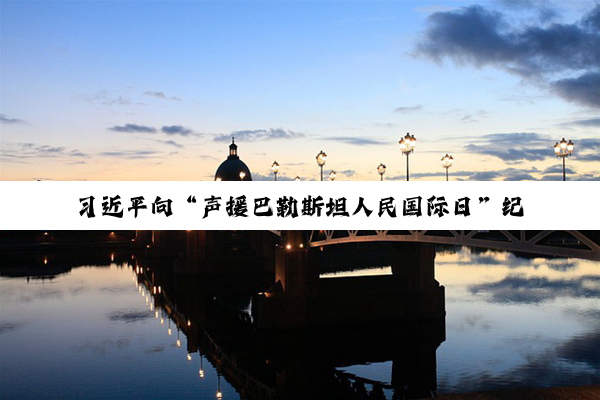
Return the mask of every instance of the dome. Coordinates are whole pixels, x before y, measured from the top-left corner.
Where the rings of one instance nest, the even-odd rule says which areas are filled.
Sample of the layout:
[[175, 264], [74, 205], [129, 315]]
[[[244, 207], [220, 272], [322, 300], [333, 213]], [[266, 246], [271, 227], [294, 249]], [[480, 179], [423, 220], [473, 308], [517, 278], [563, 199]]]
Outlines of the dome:
[[232, 137], [232, 142], [229, 147], [230, 149], [228, 158], [219, 166], [215, 174], [215, 181], [219, 180], [224, 181], [252, 181], [251, 173], [247, 165], [241, 160], [237, 154], [237, 147]]

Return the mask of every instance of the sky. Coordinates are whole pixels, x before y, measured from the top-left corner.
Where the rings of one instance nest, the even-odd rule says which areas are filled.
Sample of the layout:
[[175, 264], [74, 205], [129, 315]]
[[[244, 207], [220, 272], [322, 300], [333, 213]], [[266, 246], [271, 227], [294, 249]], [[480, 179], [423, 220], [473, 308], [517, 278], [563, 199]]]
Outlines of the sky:
[[254, 180], [272, 180], [272, 161], [280, 163], [279, 179], [319, 180], [316, 156], [322, 149], [328, 156], [325, 173], [335, 169], [338, 180], [378, 180], [377, 165], [385, 163], [387, 180], [406, 180], [406, 160], [397, 142], [408, 132], [418, 139], [414, 153], [409, 156], [411, 180], [445, 180], [440, 160], [448, 152], [455, 162], [449, 171], [451, 180], [562, 180], [562, 163], [554, 154], [553, 145], [563, 137], [576, 143], [574, 155], [566, 160], [568, 180], [600, 180], [600, 3], [593, 1], [490, 0], [486, 1], [97, 1], [0, 1], [0, 180], [159, 180], [188, 181], [213, 180], [218, 165], [226, 158], [231, 137], [235, 136], [239, 156], [250, 167]]

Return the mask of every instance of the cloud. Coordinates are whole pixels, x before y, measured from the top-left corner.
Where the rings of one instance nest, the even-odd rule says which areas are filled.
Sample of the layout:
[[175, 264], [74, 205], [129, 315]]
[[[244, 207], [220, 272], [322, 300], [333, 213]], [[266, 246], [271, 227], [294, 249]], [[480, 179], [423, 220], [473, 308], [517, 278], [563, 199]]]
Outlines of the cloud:
[[[476, 143], [470, 143], [464, 146], [465, 150], [472, 153], [494, 156], [508, 163], [520, 163], [524, 161], [538, 161], [555, 156], [550, 139], [536, 133], [520, 133], [500, 133], [485, 135], [476, 140], [474, 140]], [[478, 141], [483, 144], [476, 144]]]
[[414, 106], [410, 106], [398, 107], [394, 109], [394, 112], [404, 114], [412, 113], [413, 112], [419, 111], [423, 108], [422, 107], [421, 105], [418, 105]]
[[1, 123], [10, 124], [25, 124], [25, 121], [21, 120], [22, 119], [10, 118], [8, 117], [3, 114], [0, 114], [0, 121]]
[[180, 125], [174, 125], [170, 126], [163, 126], [161, 129], [162, 132], [168, 135], [174, 135], [189, 136], [193, 134], [193, 131]]
[[120, 126], [116, 125], [108, 129], [115, 132], [136, 133], [157, 133], [157, 128], [142, 125], [132, 124], [127, 124]]
[[[600, 90], [598, 89], [600, 86], [600, 72], [589, 72], [578, 77], [562, 79], [552, 83], [551, 87], [553, 91], [566, 100], [582, 104], [596, 107], [600, 107]], [[596, 44], [600, 43], [600, 36], [596, 43]]]
[[91, 155], [77, 150], [69, 150], [63, 146], [40, 145], [32, 143], [5, 143], [0, 151], [0, 157], [7, 159], [18, 160], [40, 158], [54, 158], [63, 157], [67, 158], [74, 157], [88, 158]]
[[589, 127], [600, 128], [600, 118], [589, 118], [591, 119], [576, 120], [559, 124], [561, 126], [576, 126]]
[[389, 142], [384, 142], [379, 140], [359, 137], [323, 137], [320, 139], [330, 141], [339, 142], [351, 145], [363, 146], [368, 145], [389, 145]]
[[109, 157], [114, 157], [132, 159], [143, 159], [154, 158], [162, 156], [161, 152], [150, 150], [134, 150], [130, 151], [107, 151], [99, 153], [100, 156]]
[[214, 141], [223, 142], [227, 142], [231, 141], [232, 135], [236, 140], [243, 141], [255, 141], [287, 139], [295, 139], [305, 137], [305, 134], [279, 128], [275, 129], [270, 127], [270, 129], [250, 130], [246, 130], [234, 131], [230, 134], [223, 134], [215, 136]]
[[179, 148], [184, 148], [185, 146], [176, 142], [172, 140], [156, 140], [156, 142]]
[[149, 91], [147, 91], [143, 93], [145, 95], [162, 99], [178, 101], [182, 101], [183, 100], [179, 98], [174, 96], [167, 97], [163, 92]]
[[117, 125], [107, 129], [115, 132], [128, 133], [147, 133], [154, 134], [160, 132], [168, 135], [193, 136], [201, 136], [193, 132], [193, 130], [184, 127], [180, 125], [176, 125], [164, 126], [159, 130], [154, 127], [129, 123], [121, 126]]
[[[90, 104], [99, 104], [107, 106], [128, 106], [133, 103], [131, 99], [127, 97], [121, 95], [117, 95], [106, 90], [102, 90], [93, 94], [80, 94], [76, 96], [76, 99], [82, 100]], [[139, 105], [145, 105], [142, 103], [136, 103]]]
[[543, 86], [564, 99], [585, 106], [600, 107], [600, 93], [597, 89], [600, 85], [600, 53], [597, 46], [600, 41], [600, 5], [597, 4], [577, 22], [569, 24], [556, 23], [535, 25], [515, 22], [502, 13], [477, 5], [462, 8], [455, 11], [437, 12], [428, 16], [428, 25], [421, 40], [416, 44], [416, 55], [423, 56], [439, 63], [447, 58], [459, 65], [472, 65], [476, 67], [493, 66], [518, 76], [530, 83]]

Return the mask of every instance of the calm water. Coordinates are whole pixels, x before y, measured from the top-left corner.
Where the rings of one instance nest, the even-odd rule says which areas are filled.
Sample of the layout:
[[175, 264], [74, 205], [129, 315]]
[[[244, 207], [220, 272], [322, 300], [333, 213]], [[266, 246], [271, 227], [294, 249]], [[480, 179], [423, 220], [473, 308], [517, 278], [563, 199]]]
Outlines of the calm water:
[[[15, 264], [0, 280], [0, 390], [3, 398], [116, 398], [215, 398], [219, 389], [224, 399], [239, 399], [241, 394], [217, 370], [219, 364], [203, 355], [209, 339], [188, 338], [184, 332], [208, 329], [233, 348], [243, 341], [244, 333], [241, 323], [249, 324], [249, 296], [223, 296], [223, 301], [216, 293], [226, 292], [228, 288], [217, 288], [218, 283], [207, 282], [202, 290], [188, 289], [189, 282], [173, 282], [149, 268], [143, 270], [129, 254], [105, 254], [112, 260], [101, 265], [75, 265], [55, 272], [52, 257], [39, 261], [48, 271], [43, 280], [38, 266], [28, 279]], [[463, 249], [438, 251], [436, 258], [436, 278], [446, 289], [446, 338], [435, 351], [438, 393], [455, 392], [522, 386], [543, 387], [600, 383], [600, 262], [571, 259], [518, 258], [510, 253]], [[386, 397], [392, 398], [391, 380], [393, 364], [391, 355], [388, 361], [377, 359], [365, 364], [338, 366], [336, 371], [383, 383]], [[357, 270], [355, 274], [389, 274], [387, 268], [375, 268], [367, 272]], [[271, 360], [258, 359], [256, 372]], [[227, 322], [227, 315], [237, 315], [241, 322]], [[235, 357], [250, 357], [245, 349]], [[149, 282], [166, 282], [160, 287]]]

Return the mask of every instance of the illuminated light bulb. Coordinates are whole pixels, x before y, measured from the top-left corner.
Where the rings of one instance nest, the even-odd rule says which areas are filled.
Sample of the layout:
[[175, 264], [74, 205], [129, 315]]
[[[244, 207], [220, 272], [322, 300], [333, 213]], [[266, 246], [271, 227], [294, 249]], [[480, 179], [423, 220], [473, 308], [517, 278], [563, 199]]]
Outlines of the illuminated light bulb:
[[164, 319], [162, 316], [160, 320], [161, 324], [164, 324]]
[[286, 249], [290, 250], [292, 248], [291, 244], [287, 244], [286, 247]]
[[190, 361], [192, 360], [191, 354], [189, 353], [187, 353], [187, 360]]
[[168, 328], [168, 335], [171, 336], [172, 334], [172, 332], [171, 328]]
[[46, 257], [45, 256], [43, 261], [44, 265], [47, 265], [48, 263], [48, 258]]
[[218, 390], [216, 394], [216, 398], [219, 399], [223, 398], [222, 397], [222, 394], [220, 390]]
[[202, 369], [200, 369], [199, 372], [199, 376], [200, 378], [204, 378], [205, 376], [204, 370]]
[[158, 311], [159, 310], [155, 311], [155, 318], [158, 318]]
[[187, 322], [188, 327], [189, 326], [191, 326], [191, 322], [189, 319]]
[[181, 347], [181, 343], [180, 339], [177, 339], [176, 344], [176, 345], [178, 348]]
[[304, 244], [302, 243], [298, 246], [301, 248], [305, 247], [304, 246]]

